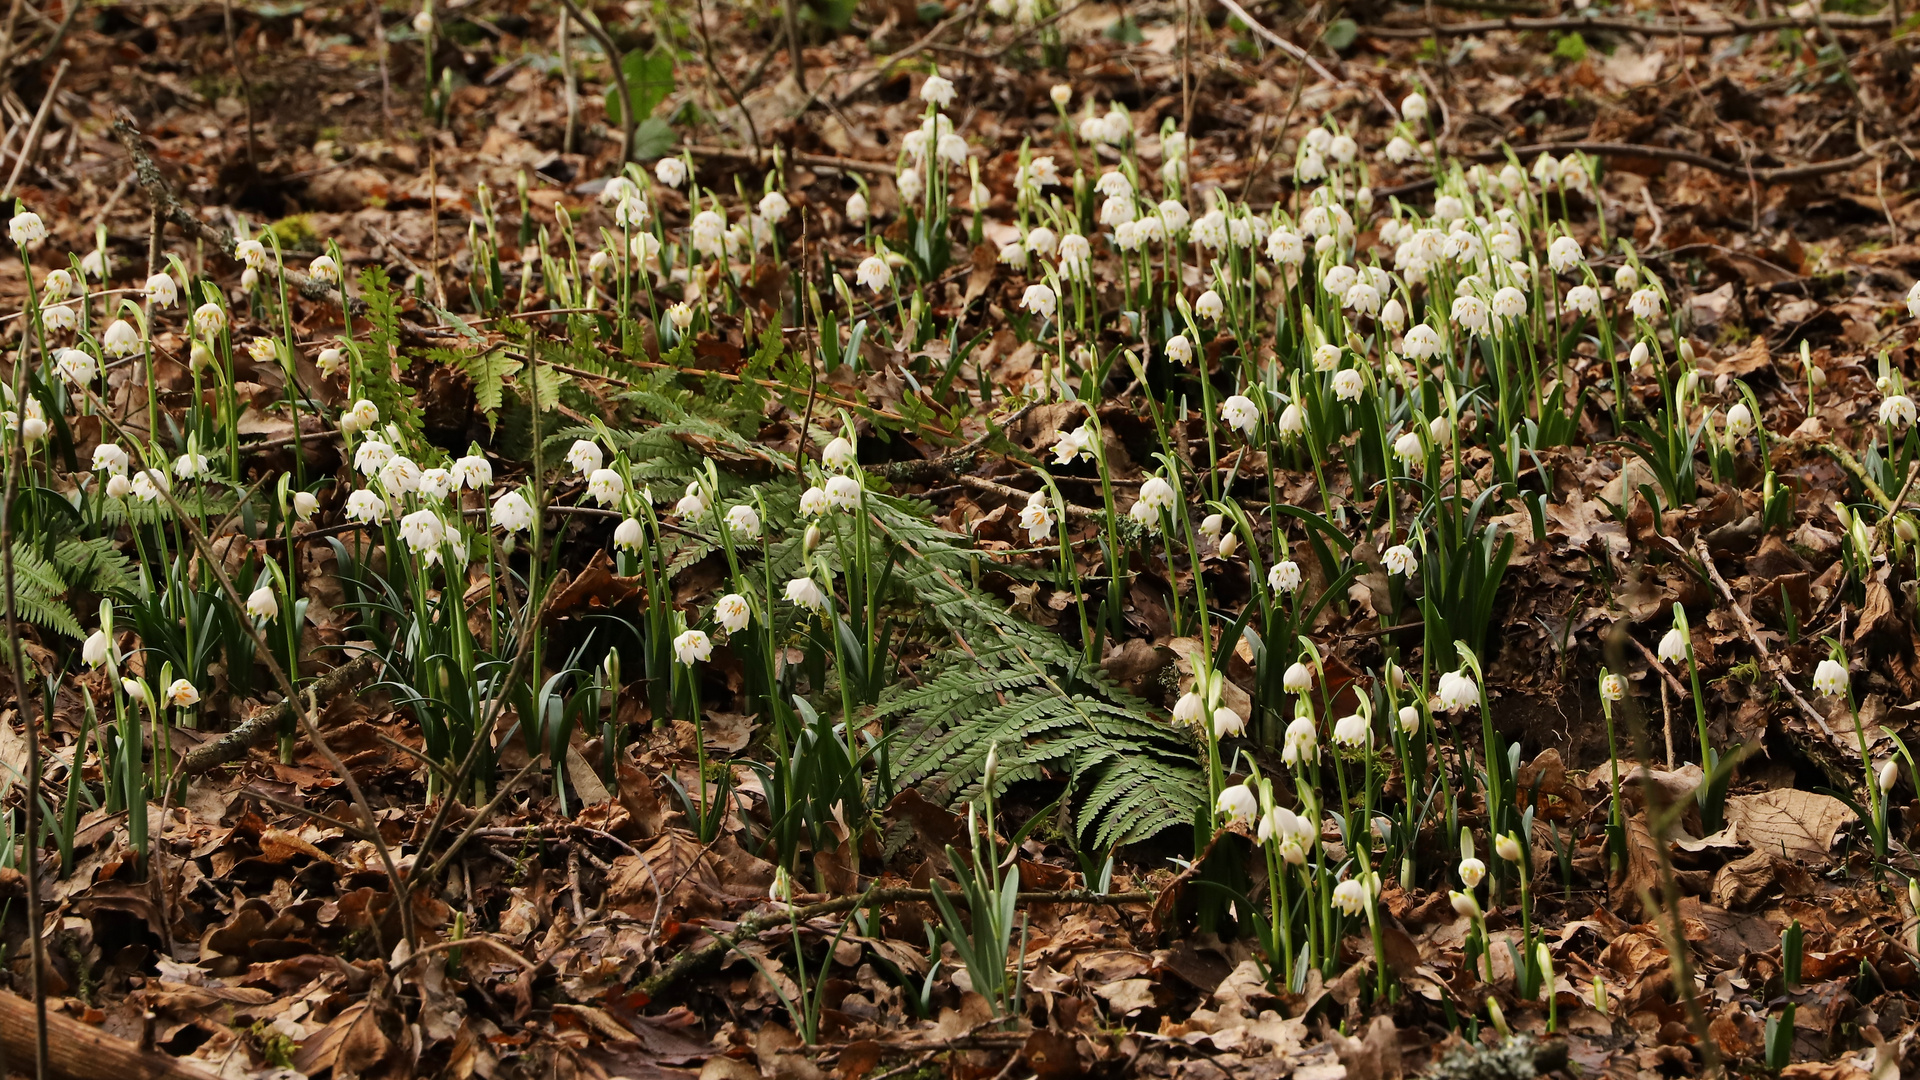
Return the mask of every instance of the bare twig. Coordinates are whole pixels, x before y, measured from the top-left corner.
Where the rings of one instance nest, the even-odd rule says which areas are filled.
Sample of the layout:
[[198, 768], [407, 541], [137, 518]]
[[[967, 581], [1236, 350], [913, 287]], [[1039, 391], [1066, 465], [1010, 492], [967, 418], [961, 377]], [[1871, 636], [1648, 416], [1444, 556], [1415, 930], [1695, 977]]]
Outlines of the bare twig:
[[949, 30], [966, 20], [978, 4], [977, 0], [960, 9], [937, 24], [918, 40], [882, 60], [873, 72], [834, 99], [841, 104], [846, 103], [889, 74], [897, 64], [926, 50]]
[[[1514, 155], [1527, 157], [1542, 153], [1566, 153], [1574, 151], [1605, 157], [1640, 157], [1681, 162], [1727, 176], [1744, 179], [1749, 176], [1762, 183], [1775, 183], [1812, 178], [1851, 169], [1875, 160], [1880, 150], [1879, 144], [1847, 157], [1800, 165], [1750, 169], [1740, 163], [1723, 161], [1705, 155], [1672, 148], [1621, 143], [1580, 141], [1532, 144], [1513, 148]], [[1495, 160], [1506, 156], [1501, 151], [1488, 151], [1474, 156], [1482, 160]]]
[[[1853, 169], [1878, 159], [1881, 147], [1879, 143], [1847, 157], [1791, 166], [1752, 168], [1742, 163], [1728, 162], [1686, 150], [1638, 144], [1581, 141], [1532, 144], [1505, 149], [1497, 148], [1458, 155], [1481, 161], [1503, 161], [1509, 152], [1523, 158], [1542, 153], [1567, 153], [1576, 151], [1601, 157], [1645, 158], [1680, 162], [1727, 176], [1759, 183], [1781, 183], [1809, 179]], [[1403, 197], [1435, 187], [1436, 179], [1430, 176], [1393, 186], [1374, 189], [1375, 198]]]
[[[62, 21], [55, 29], [52, 35], [31, 62], [36, 65], [43, 63], [59, 51], [74, 23], [77, 14], [89, 5], [81, 3], [68, 3]], [[0, 65], [0, 71], [8, 70], [6, 65]]]
[[492, 952], [517, 964], [529, 972], [536, 970], [537, 965], [503, 942], [482, 933], [456, 939], [450, 939], [423, 946], [395, 965], [394, 974], [399, 974], [416, 961], [429, 955], [469, 946], [487, 947]]
[[[114, 135], [129, 155], [138, 182], [146, 193], [157, 215], [180, 230], [189, 238], [206, 242], [230, 258], [236, 240], [230, 231], [203, 221], [180, 202], [142, 143], [142, 136], [129, 119], [123, 118], [113, 124]], [[343, 289], [288, 267], [282, 267], [281, 274], [306, 299], [340, 304], [351, 314], [360, 315], [366, 312], [365, 302], [359, 298], [347, 296]], [[415, 341], [438, 340], [443, 336], [432, 330], [402, 319], [400, 326], [403, 335]]]
[[1040, 20], [1025, 25], [994, 49], [983, 51], [972, 50], [965, 47], [933, 43], [926, 46], [927, 51], [934, 51], [951, 55], [958, 55], [974, 61], [991, 62], [999, 59], [1037, 32], [1057, 22], [1081, 7], [1090, 0], [1075, 0], [1077, 1]]
[[232, 0], [223, 0], [223, 18], [225, 38], [232, 66], [240, 83], [245, 112], [247, 159], [248, 166], [252, 168], [257, 166], [257, 151], [253, 96], [251, 81], [239, 56], [233, 22]]
[[632, 101], [625, 77], [623, 59], [615, 43], [603, 27], [581, 9], [575, 0], [562, 0], [567, 12], [585, 28], [601, 47], [608, 62], [611, 76], [620, 105], [621, 131], [619, 160], [622, 168], [630, 157], [634, 132], [639, 121], [633, 114]]
[[[1031, 493], [977, 476], [961, 474], [955, 476], [955, 480], [962, 485], [985, 493], [989, 493], [1008, 500], [1018, 505], [1024, 504]], [[1071, 503], [1064, 503], [1068, 518], [1077, 521], [1091, 520], [1103, 517], [1103, 511], [1084, 507]]]
[[1645, 208], [1652, 223], [1652, 231], [1648, 240], [1648, 247], [1657, 246], [1660, 237], [1664, 228], [1664, 222], [1651, 196], [1651, 188], [1643, 186], [1640, 190]]
[[39, 108], [30, 124], [23, 143], [16, 156], [14, 167], [4, 188], [0, 190], [0, 205], [11, 200], [22, 171], [36, 154], [43, 125], [70, 64], [68, 60], [63, 59], [57, 67]]
[[[27, 757], [23, 779], [26, 825], [27, 931], [30, 939], [31, 985], [34, 1006], [35, 1080], [46, 1080], [49, 1060], [45, 980], [46, 958], [41, 900], [40, 815], [42, 765], [39, 727], [27, 704], [37, 698], [30, 688], [21, 642], [14, 551], [15, 519], [11, 513], [21, 476], [26, 468], [24, 439], [17, 428], [8, 433], [4, 489], [0, 496], [0, 569], [4, 575], [5, 602], [4, 623], [9, 646], [6, 658], [27, 746]], [[23, 334], [23, 345], [14, 362], [12, 400], [25, 401], [28, 348], [39, 320]], [[21, 251], [23, 266], [27, 264], [27, 252]]]
[[[1410, 38], [1475, 36], [1504, 31], [1606, 31], [1654, 36], [1675, 36], [1708, 39], [1770, 31], [1815, 28], [1821, 23], [1814, 17], [1786, 17], [1749, 20], [1735, 17], [1719, 23], [1688, 23], [1671, 20], [1645, 20], [1597, 17], [1535, 18], [1516, 17], [1404, 27], [1363, 26], [1361, 34], [1383, 38]], [[1892, 26], [1890, 16], [1856, 16], [1828, 15], [1824, 20], [1835, 29], [1867, 31]]]
[[1345, 85], [1346, 81], [1333, 74], [1302, 48], [1267, 28], [1250, 14], [1235, 0], [1218, 0], [1222, 5], [1259, 37], [1288, 55], [1326, 81]]
[[707, 21], [705, 0], [697, 0], [698, 11], [699, 37], [703, 55], [710, 78], [716, 80], [733, 100], [747, 126], [749, 135], [756, 157], [761, 153], [761, 144], [757, 131], [757, 125], [749, 108], [745, 105], [743, 95], [735, 87], [732, 81], [719, 66], [714, 56], [710, 28]]
[[[1254, 19], [1234, 0], [1219, 0], [1222, 4], [1260, 37], [1289, 55], [1324, 80], [1345, 87], [1363, 89], [1372, 95], [1389, 116], [1398, 118], [1398, 110], [1372, 82], [1358, 82], [1338, 76], [1313, 59], [1307, 51], [1271, 31]], [[1191, 130], [1190, 117], [1186, 130]]]
[[1704, 537], [1695, 540], [1694, 553], [1740, 628], [1743, 635], [1756, 652], [1761, 664], [1774, 678], [1784, 692], [1804, 716], [1814, 721], [1836, 746], [1846, 746], [1845, 742], [1830, 728], [1824, 716], [1806, 699], [1770, 650], [1726, 581], [1718, 571]]
[[[294, 714], [295, 706], [290, 699], [284, 699], [271, 707], [258, 712], [218, 738], [202, 744], [182, 756], [178, 770], [185, 776], [194, 776], [244, 757], [251, 748], [272, 738]], [[377, 671], [377, 657], [369, 652], [334, 668], [312, 685], [310, 691], [317, 700], [324, 703], [359, 686]]]
[[1803, 277], [1799, 273], [1750, 252], [1718, 244], [1701, 242], [1684, 244], [1662, 251], [1648, 251], [1640, 253], [1639, 257], [1642, 262], [1662, 261], [1695, 251], [1708, 250], [1727, 256], [1741, 259], [1772, 270], [1791, 279], [1797, 279]]
[[19, 17], [24, 5], [24, 0], [12, 0], [4, 29], [0, 34], [0, 71], [10, 70], [15, 49], [15, 36]]
[[806, 93], [805, 64], [795, 3], [789, 2], [782, 5], [784, 28], [792, 69], [793, 79], [798, 90]]
[[[906, 902], [927, 902], [933, 899], [933, 890], [910, 888], [872, 889], [865, 894], [838, 898], [790, 910], [783, 908], [775, 912], [749, 916], [741, 920], [731, 934], [717, 936], [715, 940], [700, 948], [681, 953], [657, 973], [640, 984], [640, 990], [657, 998], [661, 991], [684, 976], [722, 958], [739, 943], [767, 928], [794, 920], [804, 921], [865, 906]], [[1104, 894], [1085, 889], [1018, 893], [1018, 900], [1028, 903], [1077, 903], [1113, 906], [1155, 902], [1160, 893], [1149, 891]]]
[[[532, 759], [513, 777], [499, 787], [486, 805], [476, 812], [467, 828], [462, 831], [444, 853], [430, 865], [424, 873], [422, 880], [430, 882], [438, 875], [489, 817], [498, 806], [544, 758], [538, 757]], [[422, 841], [423, 851], [431, 842], [435, 833], [430, 828], [427, 838]], [[447, 800], [443, 800], [442, 807], [450, 805], [451, 793]], [[464, 781], [465, 776], [457, 776], [456, 780]], [[476, 740], [476, 746], [485, 740]]]
[[1684, 697], [1687, 693], [1686, 689], [1658, 658], [1657, 654], [1637, 638], [1628, 635], [1627, 640], [1632, 643], [1647, 662], [1650, 670], [1657, 674], [1671, 691]]
[[557, 29], [558, 49], [564, 84], [563, 88], [566, 116], [563, 137], [563, 153], [573, 154], [575, 148], [579, 101], [577, 73], [574, 68], [571, 45], [571, 12], [563, 6], [559, 15]]

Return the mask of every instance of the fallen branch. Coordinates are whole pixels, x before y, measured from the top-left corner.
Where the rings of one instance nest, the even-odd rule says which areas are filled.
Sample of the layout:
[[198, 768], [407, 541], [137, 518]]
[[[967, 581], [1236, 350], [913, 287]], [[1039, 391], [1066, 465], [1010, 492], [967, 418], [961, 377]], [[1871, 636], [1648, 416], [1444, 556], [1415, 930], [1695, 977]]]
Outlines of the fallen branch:
[[[657, 973], [639, 984], [640, 991], [656, 999], [664, 989], [686, 975], [707, 965], [718, 962], [741, 942], [771, 927], [847, 911], [863, 906], [907, 902], [931, 902], [933, 890], [910, 888], [874, 889], [866, 894], [845, 897], [801, 907], [744, 917], [731, 934], [721, 935], [707, 945], [680, 954]], [[1104, 894], [1085, 889], [1018, 893], [1018, 899], [1025, 903], [1078, 903], [1113, 906], [1154, 901], [1159, 893], [1148, 891]]]
[[1325, 81], [1345, 84], [1346, 81], [1334, 75], [1299, 46], [1265, 27], [1234, 0], [1218, 0], [1224, 7], [1258, 36], [1308, 68]]
[[47, 116], [53, 104], [61, 83], [69, 68], [70, 61], [63, 59], [57, 68], [39, 107], [31, 122], [22, 145], [16, 153], [14, 167], [3, 189], [0, 189], [0, 204], [10, 201], [22, 172], [36, 154], [40, 141], [40, 134]]
[[890, 74], [896, 65], [918, 54], [935, 42], [949, 30], [972, 16], [979, 2], [975, 0], [973, 4], [966, 5], [936, 25], [918, 40], [882, 60], [866, 78], [837, 97], [834, 103], [844, 105], [876, 82]]
[[[197, 1065], [154, 1050], [148, 1050], [112, 1036], [98, 1028], [60, 1012], [47, 1013], [49, 1036], [45, 1076], [51, 1080], [92, 1080], [99, 1077], [113, 1077], [117, 1080], [211, 1080], [213, 1074]], [[12, 993], [0, 992], [0, 1057], [10, 1064], [10, 1074], [32, 1075], [35, 1024], [33, 1003]]]
[[1869, 495], [1881, 509], [1891, 515], [1894, 509], [1894, 502], [1866, 471], [1858, 459], [1847, 449], [1836, 441], [1828, 440], [1813, 445], [1815, 449], [1826, 452], [1860, 483]]
[[582, 26], [601, 48], [609, 66], [610, 76], [619, 105], [620, 135], [620, 162], [622, 167], [630, 159], [633, 138], [639, 119], [633, 113], [630, 91], [625, 78], [623, 56], [617, 45], [599, 21], [580, 8], [575, 0], [562, 0], [565, 10]]
[[[128, 119], [122, 118], [113, 125], [115, 136], [129, 154], [137, 180], [164, 221], [173, 224], [190, 238], [204, 241], [218, 249], [223, 256], [231, 258], [236, 244], [235, 237], [228, 230], [205, 222], [191, 212], [180, 202], [142, 142], [142, 135]], [[364, 302], [345, 298], [338, 288], [290, 268], [284, 268], [286, 278], [302, 295], [310, 299], [339, 303], [345, 300], [356, 314], [364, 310]]]
[[[128, 119], [122, 118], [112, 125], [115, 136], [129, 155], [136, 178], [162, 222], [171, 223], [190, 239], [200, 240], [216, 248], [224, 257], [232, 259], [237, 240], [230, 231], [202, 220], [180, 202], [142, 142], [143, 137]], [[366, 306], [363, 300], [349, 296], [339, 287], [283, 265], [280, 271], [300, 295], [310, 300], [342, 305], [346, 311], [356, 315], [365, 314]], [[403, 319], [400, 324], [402, 332], [415, 340], [437, 340], [442, 336]]]
[[[953, 478], [961, 485], [1008, 500], [1013, 505], [1023, 504], [1031, 498], [1031, 493], [977, 476], [962, 474]], [[1099, 519], [1105, 516], [1101, 510], [1085, 507], [1072, 503], [1064, 503], [1068, 519], [1079, 521]]]
[[[255, 713], [235, 728], [183, 755], [180, 764], [180, 773], [185, 776], [193, 776], [244, 757], [253, 746], [270, 740], [295, 716], [291, 700], [284, 700], [269, 708]], [[304, 692], [312, 695], [314, 702], [323, 703], [353, 688], [374, 674], [378, 659], [371, 653], [363, 653], [354, 659], [328, 672]]]
[[1849, 16], [1834, 14], [1820, 19], [1812, 17], [1782, 17], [1763, 19], [1732, 18], [1720, 23], [1692, 23], [1669, 20], [1638, 20], [1599, 17], [1543, 18], [1512, 17], [1451, 23], [1437, 23], [1415, 27], [1365, 27], [1360, 33], [1374, 37], [1409, 39], [1470, 36], [1506, 31], [1518, 32], [1539, 31], [1604, 31], [1660, 36], [1692, 37], [1705, 39], [1771, 31], [1820, 28], [1823, 20], [1830, 29], [1864, 31], [1891, 27], [1891, 15]]
[[[1035, 494], [985, 478], [961, 473], [951, 462], [924, 459], [897, 463], [882, 467], [878, 471], [891, 480], [925, 484], [941, 480], [950, 480], [972, 490], [993, 495], [1017, 506], [1025, 504]], [[1065, 506], [1068, 517], [1075, 521], [1096, 519], [1102, 516], [1102, 511], [1068, 502]]]
[[[1858, 755], [1858, 748], [1850, 745], [1829, 726], [1824, 715], [1814, 707], [1794, 684], [1777, 657], [1768, 647], [1746, 611], [1736, 599], [1732, 589], [1716, 567], [1704, 536], [1695, 540], [1693, 553], [1700, 561], [1711, 582], [1732, 614], [1743, 636], [1756, 653], [1761, 667], [1771, 674], [1782, 690], [1803, 715], [1814, 722], [1833, 748]], [[1848, 774], [1820, 748], [1802, 746], [1830, 778], [1843, 777]]]

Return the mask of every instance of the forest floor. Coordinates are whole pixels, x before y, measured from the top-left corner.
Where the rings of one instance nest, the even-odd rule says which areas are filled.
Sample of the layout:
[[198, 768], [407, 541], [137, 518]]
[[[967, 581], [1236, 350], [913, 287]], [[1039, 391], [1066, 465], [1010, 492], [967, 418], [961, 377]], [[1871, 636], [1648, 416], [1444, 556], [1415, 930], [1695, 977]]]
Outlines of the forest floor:
[[[0, 176], [50, 235], [0, 256], [9, 411], [8, 468], [13, 701], [0, 724], [0, 978], [47, 1005], [53, 1077], [144, 1068], [150, 1076], [963, 1078], [1779, 1075], [1884, 1080], [1920, 1069], [1920, 800], [1910, 747], [1920, 735], [1920, 439], [1903, 379], [1919, 376], [1920, 19], [1864, 0], [1597, 4], [866, 2], [378, 5], [17, 0], [7, 16]], [[33, 1010], [7, 998], [3, 1067], [31, 1076]], [[170, 306], [143, 283], [164, 272], [185, 295]]]

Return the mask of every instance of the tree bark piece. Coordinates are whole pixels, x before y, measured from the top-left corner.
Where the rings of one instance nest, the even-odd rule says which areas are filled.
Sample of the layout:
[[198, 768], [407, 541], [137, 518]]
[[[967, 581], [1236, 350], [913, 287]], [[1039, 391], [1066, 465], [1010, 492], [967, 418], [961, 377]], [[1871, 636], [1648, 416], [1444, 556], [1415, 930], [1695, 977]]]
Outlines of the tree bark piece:
[[[157, 1051], [143, 1049], [61, 1012], [48, 1012], [49, 1044], [47, 1075], [51, 1080], [93, 1080], [100, 1077], [112, 1077], [116, 1080], [214, 1080], [212, 1071]], [[0, 992], [0, 1051], [9, 1074], [32, 1075], [34, 1059], [34, 1003], [10, 993]]]
[[[194, 776], [242, 758], [256, 745], [271, 740], [294, 716], [292, 702], [283, 700], [270, 708], [257, 712], [232, 730], [189, 751], [181, 760], [180, 770], [183, 775]], [[323, 703], [355, 687], [373, 675], [377, 666], [377, 658], [371, 653], [365, 653], [327, 673], [307, 690], [316, 702]]]

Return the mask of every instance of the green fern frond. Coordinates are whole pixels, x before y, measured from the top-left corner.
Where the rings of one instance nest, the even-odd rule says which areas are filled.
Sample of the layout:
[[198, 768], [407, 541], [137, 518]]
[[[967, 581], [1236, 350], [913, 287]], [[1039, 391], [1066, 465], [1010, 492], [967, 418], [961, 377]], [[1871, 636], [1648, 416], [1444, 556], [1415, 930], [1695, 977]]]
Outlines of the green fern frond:
[[25, 543], [16, 543], [13, 552], [13, 570], [16, 590], [22, 594], [34, 592], [49, 596], [58, 596], [66, 591], [67, 585], [55, 566]]
[[468, 351], [448, 349], [429, 350], [429, 358], [458, 370], [467, 376], [474, 390], [476, 403], [487, 417], [490, 430], [494, 426], [503, 403], [506, 381], [520, 371], [521, 363], [497, 348]]
[[[18, 596], [18, 617], [25, 621], [57, 632], [76, 640], [83, 639], [85, 635], [73, 613], [59, 600], [21, 592]], [[0, 610], [4, 610], [4, 602], [0, 599]]]
[[[101, 502], [98, 510], [100, 523], [110, 526], [164, 524], [175, 520], [172, 504], [163, 498], [148, 502], [130, 498], [121, 500], [108, 499]], [[174, 497], [184, 509], [204, 521], [224, 519], [238, 508], [239, 494], [229, 489], [203, 485], [190, 492], [174, 491]]]
[[100, 594], [132, 590], [136, 585], [136, 567], [133, 561], [121, 551], [110, 536], [89, 539], [66, 538], [54, 547], [53, 558], [56, 567], [71, 586]]
[[[1099, 679], [1036, 661], [1029, 651], [1008, 647], [977, 653], [975, 659], [956, 658], [922, 685], [895, 693], [881, 705], [880, 715], [899, 725], [902, 781], [924, 785], [932, 797], [955, 803], [981, 795], [988, 749], [999, 746], [996, 793], [1013, 783], [1051, 773], [1065, 774], [1074, 792], [1077, 829], [1101, 850], [1188, 822], [1207, 794], [1195, 747], [1189, 738], [1152, 718], [1145, 703]], [[1031, 646], [1044, 631], [1032, 627], [1021, 639]]]
[[[1101, 848], [1146, 838], [1166, 828], [1188, 823], [1207, 797], [1200, 750], [1191, 737], [1156, 718], [1148, 704], [1116, 685], [1059, 636], [1009, 613], [1002, 599], [971, 585], [988, 558], [969, 538], [939, 528], [925, 503], [870, 490], [865, 505], [872, 519], [870, 564], [893, 560], [888, 608], [898, 642], [917, 635], [928, 641], [937, 659], [913, 684], [898, 684], [882, 696], [875, 718], [897, 733], [899, 777], [940, 801], [959, 802], [980, 795], [987, 751], [998, 744], [997, 790], [1022, 780], [1051, 777], [1068, 782], [1079, 834]], [[705, 470], [709, 456], [721, 462], [721, 503], [754, 500], [762, 507], [769, 540], [758, 556], [769, 565], [750, 572], [780, 581], [802, 574], [808, 561], [797, 504], [802, 486], [790, 458], [680, 404], [671, 394], [646, 387], [622, 396], [658, 422], [603, 434], [662, 498]], [[678, 522], [686, 536], [669, 558], [674, 574], [709, 555], [718, 543], [710, 522]], [[861, 554], [842, 547], [854, 542], [855, 531], [826, 522], [822, 544], [812, 555], [838, 572]], [[591, 427], [571, 427], [550, 435], [556, 456], [576, 439], [603, 437]], [[1017, 568], [994, 563], [996, 571], [1019, 573]], [[746, 465], [746, 477], [723, 468]], [[775, 617], [793, 618], [782, 606]]]
[[[26, 543], [15, 543], [13, 550], [14, 604], [13, 611], [17, 618], [80, 640], [84, 635], [76, 617], [62, 599], [67, 587], [54, 564], [33, 551]], [[0, 588], [0, 611], [6, 611], [5, 590]]]
[[403, 430], [418, 435], [419, 413], [412, 390], [393, 376], [395, 368], [405, 369], [411, 359], [401, 348], [399, 299], [384, 268], [370, 265], [362, 271], [357, 280], [369, 323], [366, 344], [353, 351], [353, 385], [379, 408], [383, 420], [396, 424]]

